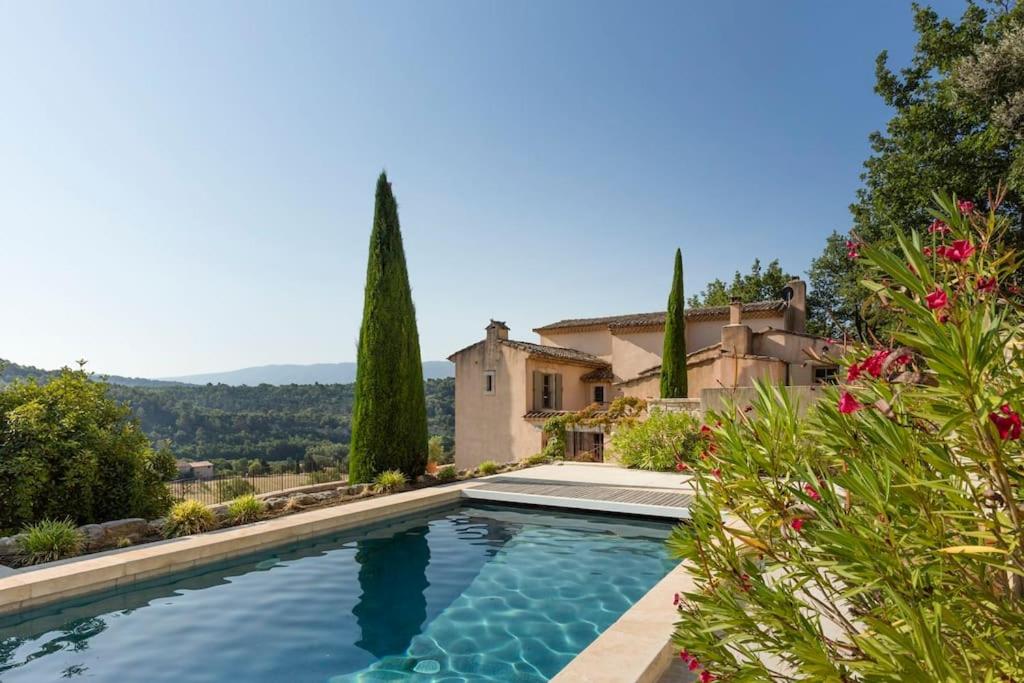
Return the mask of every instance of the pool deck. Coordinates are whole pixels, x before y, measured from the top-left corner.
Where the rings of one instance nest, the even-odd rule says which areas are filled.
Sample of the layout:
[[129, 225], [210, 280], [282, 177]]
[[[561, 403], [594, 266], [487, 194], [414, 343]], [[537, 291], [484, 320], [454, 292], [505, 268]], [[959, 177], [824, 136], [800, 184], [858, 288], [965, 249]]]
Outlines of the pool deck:
[[657, 517], [675, 520], [688, 519], [692, 495], [688, 477], [672, 473], [652, 472], [624, 469], [615, 465], [584, 463], [563, 463], [541, 466], [485, 478], [475, 485], [466, 488], [462, 495], [466, 498], [493, 502], [526, 504], [569, 509]]

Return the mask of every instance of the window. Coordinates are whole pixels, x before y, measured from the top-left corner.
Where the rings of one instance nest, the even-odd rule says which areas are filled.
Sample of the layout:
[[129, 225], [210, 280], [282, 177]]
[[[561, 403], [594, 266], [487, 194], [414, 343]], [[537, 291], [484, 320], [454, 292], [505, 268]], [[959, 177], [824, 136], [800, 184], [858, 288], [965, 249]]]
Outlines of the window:
[[562, 378], [560, 374], [545, 373], [538, 371], [533, 371], [533, 402], [534, 410], [562, 410]]
[[594, 403], [605, 403], [605, 386], [594, 386]]
[[493, 395], [495, 392], [495, 371], [485, 371], [484, 376], [484, 393], [487, 395]]
[[837, 384], [837, 368], [834, 366], [820, 366], [814, 368], [814, 382], [817, 384]]

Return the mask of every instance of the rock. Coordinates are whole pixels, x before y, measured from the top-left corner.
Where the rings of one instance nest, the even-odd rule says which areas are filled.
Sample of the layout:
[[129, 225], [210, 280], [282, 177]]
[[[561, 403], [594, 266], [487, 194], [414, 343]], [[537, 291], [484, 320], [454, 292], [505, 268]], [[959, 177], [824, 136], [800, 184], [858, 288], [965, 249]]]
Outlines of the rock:
[[78, 528], [78, 530], [84, 537], [86, 549], [91, 550], [104, 547], [107, 543], [106, 538], [106, 531], [101, 524], [88, 524]]
[[222, 521], [226, 519], [228, 515], [228, 503], [221, 503], [208, 506], [209, 509], [214, 516], [218, 521]]
[[282, 497], [272, 497], [264, 500], [267, 510], [272, 511], [276, 511], [285, 507], [288, 502], [288, 498]]
[[166, 517], [156, 519], [152, 520], [148, 523], [150, 528], [153, 535], [158, 535], [162, 536], [164, 532], [164, 528], [166, 523]]
[[290, 496], [289, 503], [298, 506], [310, 506], [315, 504], [319, 501], [311, 494], [305, 493], [301, 493]]
[[20, 554], [20, 550], [18, 542], [22, 535], [18, 534], [13, 536], [4, 537], [0, 537], [0, 557], [14, 557]]
[[471, 477], [475, 473], [475, 469], [462, 469], [464, 470], [459, 470], [458, 475], [461, 478], [466, 478]]
[[123, 538], [133, 542], [144, 540], [149, 536], [151, 529], [147, 520], [140, 518], [131, 518], [106, 522], [99, 525], [104, 533], [103, 544], [108, 545], [117, 545]]
[[431, 474], [422, 474], [416, 478], [415, 484], [423, 486], [429, 486], [434, 484], [438, 481], [437, 477]]
[[351, 496], [358, 496], [363, 495], [365, 491], [369, 490], [372, 486], [369, 484], [355, 484], [357, 485], [350, 486], [345, 490], [345, 494]]
[[324, 502], [332, 500], [338, 498], [339, 494], [335, 491], [322, 491], [311, 494], [318, 502]]

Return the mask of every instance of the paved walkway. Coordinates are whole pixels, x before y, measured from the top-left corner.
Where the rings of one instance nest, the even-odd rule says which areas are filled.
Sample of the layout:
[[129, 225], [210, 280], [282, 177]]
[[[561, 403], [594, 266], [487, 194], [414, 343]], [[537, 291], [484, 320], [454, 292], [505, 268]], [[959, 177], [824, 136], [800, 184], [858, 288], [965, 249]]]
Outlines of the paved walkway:
[[529, 504], [563, 508], [660, 517], [679, 520], [689, 518], [689, 508], [692, 498], [688, 477], [675, 474], [629, 470], [613, 465], [582, 463], [567, 463], [558, 465], [547, 465], [485, 478], [478, 484], [464, 489], [463, 497], [487, 501]]

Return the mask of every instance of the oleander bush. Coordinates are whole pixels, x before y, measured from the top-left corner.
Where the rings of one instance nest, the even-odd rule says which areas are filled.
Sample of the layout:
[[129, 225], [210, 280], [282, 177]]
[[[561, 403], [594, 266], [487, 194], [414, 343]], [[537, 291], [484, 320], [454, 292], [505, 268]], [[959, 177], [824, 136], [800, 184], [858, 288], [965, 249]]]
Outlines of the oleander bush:
[[18, 380], [0, 389], [0, 529], [13, 529], [44, 520], [69, 518], [78, 525], [131, 517], [160, 517], [169, 507], [172, 499], [164, 482], [177, 475], [173, 456], [166, 450], [155, 451], [126, 406], [120, 405], [109, 396], [109, 386], [84, 372], [65, 369], [50, 381]]
[[684, 471], [699, 453], [701, 422], [689, 413], [653, 410], [646, 420], [624, 424], [613, 433], [610, 441], [612, 449], [623, 466], [631, 468], [656, 471]]
[[458, 478], [457, 471], [453, 465], [449, 465], [441, 468], [437, 471], [436, 476], [437, 480], [442, 483], [445, 483], [453, 481]]
[[784, 389], [759, 384], [750, 413], [730, 408], [711, 416], [703, 456], [692, 463], [698, 494], [691, 509], [692, 523], [675, 529], [669, 546], [692, 570], [696, 587], [676, 596], [680, 616], [674, 638], [683, 660], [705, 681], [1024, 681], [1024, 456], [1020, 413], [1024, 396], [1024, 332], [1020, 291], [1011, 284], [1022, 264], [1019, 254], [1001, 247], [1008, 223], [994, 214], [999, 197], [990, 197], [988, 214], [979, 213], [971, 202], [940, 196], [931, 226], [899, 241], [894, 250], [851, 242], [849, 257], [862, 259], [873, 275], [864, 282], [877, 304], [888, 309], [898, 323], [887, 340], [845, 346], [846, 385], [833, 388], [801, 420]]
[[485, 476], [495, 474], [499, 468], [498, 463], [492, 460], [487, 460], [482, 462], [477, 466], [476, 470], [479, 475]]
[[227, 511], [227, 516], [230, 522], [234, 524], [245, 524], [257, 521], [264, 516], [267, 505], [253, 494], [245, 494], [234, 499], [228, 504]]
[[404, 489], [407, 483], [407, 479], [404, 473], [399, 470], [386, 470], [376, 475], [373, 481], [373, 490], [378, 493], [392, 493]]
[[84, 537], [71, 519], [55, 520], [44, 519], [34, 524], [26, 525], [17, 541], [20, 559], [23, 564], [31, 565], [54, 561], [81, 554], [84, 544]]
[[169, 512], [164, 525], [164, 535], [169, 538], [184, 536], [200, 533], [214, 529], [216, 524], [212, 511], [201, 502], [194, 500], [186, 500], [175, 504]]

